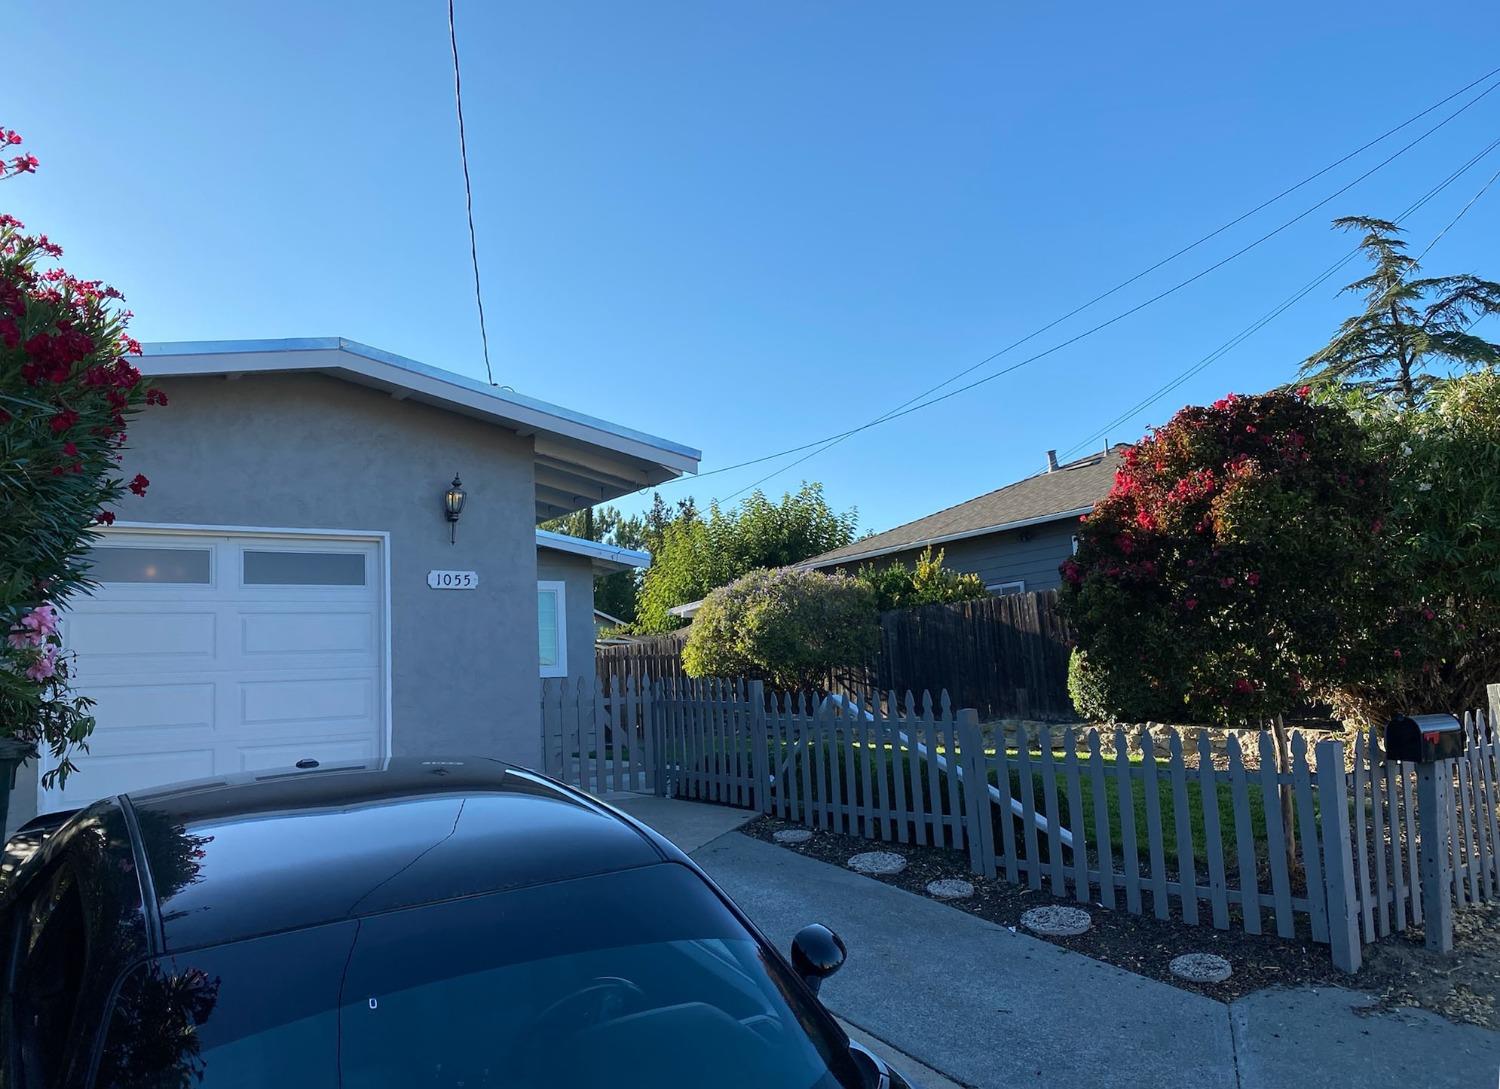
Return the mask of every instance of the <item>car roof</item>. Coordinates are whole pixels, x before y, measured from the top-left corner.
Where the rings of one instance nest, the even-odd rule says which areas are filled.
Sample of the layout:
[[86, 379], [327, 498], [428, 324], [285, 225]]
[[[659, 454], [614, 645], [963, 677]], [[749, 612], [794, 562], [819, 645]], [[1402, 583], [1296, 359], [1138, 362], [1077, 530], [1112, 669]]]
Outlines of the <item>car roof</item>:
[[656, 864], [669, 856], [642, 830], [586, 796], [520, 768], [489, 760], [396, 759], [247, 774], [132, 793], [120, 799], [135, 839], [145, 899], [156, 904], [161, 950], [179, 951], [428, 903]]

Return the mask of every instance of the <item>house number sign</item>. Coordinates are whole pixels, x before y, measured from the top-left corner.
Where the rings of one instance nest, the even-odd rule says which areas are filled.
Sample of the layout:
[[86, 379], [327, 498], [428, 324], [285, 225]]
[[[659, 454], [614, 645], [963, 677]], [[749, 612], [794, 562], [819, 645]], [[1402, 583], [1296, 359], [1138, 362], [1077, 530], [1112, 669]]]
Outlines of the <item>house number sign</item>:
[[442, 570], [430, 570], [427, 576], [427, 583], [430, 588], [441, 590], [476, 590], [479, 584], [478, 574], [474, 571]]

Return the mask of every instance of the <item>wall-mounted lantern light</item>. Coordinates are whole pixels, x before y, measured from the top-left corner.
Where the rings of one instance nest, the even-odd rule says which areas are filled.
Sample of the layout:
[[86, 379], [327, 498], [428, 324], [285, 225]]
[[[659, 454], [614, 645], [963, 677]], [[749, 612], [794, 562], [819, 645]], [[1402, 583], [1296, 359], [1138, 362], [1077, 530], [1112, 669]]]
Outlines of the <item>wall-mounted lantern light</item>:
[[462, 488], [459, 476], [456, 474], [451, 485], [444, 494], [444, 507], [446, 519], [450, 524], [450, 543], [456, 543], [456, 525], [462, 512], [467, 494]]

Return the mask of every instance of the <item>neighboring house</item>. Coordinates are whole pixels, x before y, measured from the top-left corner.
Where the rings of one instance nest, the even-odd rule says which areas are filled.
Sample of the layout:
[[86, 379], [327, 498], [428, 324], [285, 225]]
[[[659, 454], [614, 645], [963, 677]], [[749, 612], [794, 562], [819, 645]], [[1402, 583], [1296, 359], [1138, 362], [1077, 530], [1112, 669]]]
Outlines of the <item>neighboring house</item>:
[[1043, 472], [957, 505], [804, 561], [799, 568], [856, 570], [860, 565], [900, 561], [910, 564], [929, 545], [944, 551], [947, 568], [977, 574], [994, 595], [1056, 588], [1060, 584], [1059, 565], [1074, 552], [1077, 521], [1111, 491], [1122, 445], [1064, 464], [1057, 464], [1055, 451], [1047, 452], [1048, 466]]
[[604, 636], [606, 632], [616, 629], [623, 625], [625, 621], [596, 608], [593, 613], [594, 630], [596, 643], [609, 642], [615, 642], [620, 640]]
[[[22, 771], [11, 809], [12, 821], [154, 783], [286, 765], [307, 757], [327, 761], [398, 755], [481, 754], [534, 765], [540, 761], [539, 675], [593, 675], [592, 576], [646, 561], [645, 555], [536, 530], [538, 522], [697, 470], [699, 451], [341, 339], [152, 345], [136, 362], [171, 402], [134, 420], [123, 472], [152, 478], [146, 497], [125, 496], [93, 557], [98, 592], [76, 600], [64, 623], [77, 689], [96, 700], [97, 727], [65, 788], [39, 793], [37, 767]], [[445, 495], [457, 475], [467, 496], [456, 522], [445, 517]]]
[[537, 543], [539, 676], [594, 680], [595, 674], [594, 649], [600, 612], [594, 608], [594, 577], [649, 565], [650, 553], [637, 551], [539, 529], [535, 532]]

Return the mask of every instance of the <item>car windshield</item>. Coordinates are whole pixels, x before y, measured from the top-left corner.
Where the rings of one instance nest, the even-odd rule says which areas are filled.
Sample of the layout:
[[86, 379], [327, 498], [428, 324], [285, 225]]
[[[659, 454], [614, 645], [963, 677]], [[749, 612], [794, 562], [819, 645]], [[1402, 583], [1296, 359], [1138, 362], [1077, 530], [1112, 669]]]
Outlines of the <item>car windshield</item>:
[[416, 908], [161, 959], [126, 982], [115, 1012], [96, 1084], [106, 1087], [329, 1085], [374, 1089], [421, 1085], [537, 1089], [706, 1085], [748, 1089], [851, 1089], [862, 1082], [842, 1039], [779, 961], [767, 955], [695, 873], [679, 864], [667, 864]]

